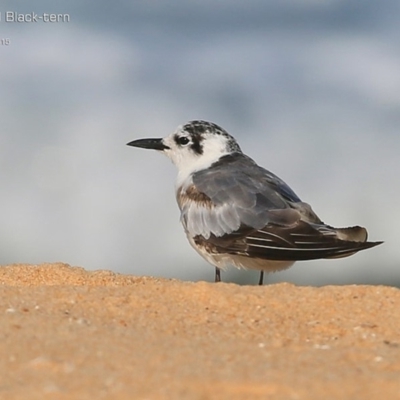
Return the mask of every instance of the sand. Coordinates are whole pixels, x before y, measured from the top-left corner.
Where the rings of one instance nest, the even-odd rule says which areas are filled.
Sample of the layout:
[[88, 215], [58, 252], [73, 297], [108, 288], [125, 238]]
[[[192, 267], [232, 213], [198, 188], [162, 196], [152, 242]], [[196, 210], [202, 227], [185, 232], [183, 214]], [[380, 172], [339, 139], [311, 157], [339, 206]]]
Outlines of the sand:
[[189, 282], [114, 274], [109, 271], [90, 271], [60, 263], [37, 265], [13, 265], [0, 268], [1, 363], [0, 386], [0, 399], [280, 399], [400, 399], [400, 289], [380, 286], [352, 286], [300, 287], [285, 283], [262, 286], [241, 286], [225, 283]]

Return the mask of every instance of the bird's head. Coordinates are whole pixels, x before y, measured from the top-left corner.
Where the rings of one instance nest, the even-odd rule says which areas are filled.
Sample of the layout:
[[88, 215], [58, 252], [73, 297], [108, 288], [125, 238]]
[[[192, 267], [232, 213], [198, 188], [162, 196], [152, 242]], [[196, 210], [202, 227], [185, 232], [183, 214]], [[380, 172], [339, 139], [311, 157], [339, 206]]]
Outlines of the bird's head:
[[141, 139], [132, 141], [127, 145], [138, 147], [157, 150], [161, 151], [167, 155], [177, 167], [180, 174], [189, 175], [194, 172], [207, 168], [223, 156], [237, 152], [242, 152], [235, 139], [219, 126], [210, 122], [195, 120], [180, 126], [175, 132], [162, 139]]

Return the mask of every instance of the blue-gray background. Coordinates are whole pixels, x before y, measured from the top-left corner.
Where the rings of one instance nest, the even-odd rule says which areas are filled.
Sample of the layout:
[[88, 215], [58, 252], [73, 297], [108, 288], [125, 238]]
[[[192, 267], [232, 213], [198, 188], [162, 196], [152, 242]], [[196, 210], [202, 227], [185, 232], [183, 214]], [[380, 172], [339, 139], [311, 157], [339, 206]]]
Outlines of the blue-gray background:
[[[335, 226], [366, 225], [372, 240], [385, 240], [385, 244], [346, 259], [302, 262], [287, 271], [270, 275], [268, 281], [288, 281], [304, 284], [355, 283], [400, 284], [400, 190], [399, 186], [400, 160], [400, 3], [396, 1], [300, 1], [290, 0], [260, 1], [103, 1], [1, 1], [0, 39], [10, 38], [10, 45], [0, 45], [0, 245], [0, 264], [20, 262], [33, 263], [61, 261], [91, 269], [111, 269], [118, 272], [193, 280], [213, 280], [213, 269], [188, 245], [180, 223], [174, 195], [175, 168], [167, 159], [154, 152], [126, 147], [127, 142], [137, 138], [165, 136], [190, 119], [205, 119], [219, 124], [236, 137], [244, 151], [283, 179], [327, 222]], [[4, 12], [69, 13], [69, 23], [5, 23]], [[256, 283], [258, 273], [233, 271], [223, 275], [224, 280]]]

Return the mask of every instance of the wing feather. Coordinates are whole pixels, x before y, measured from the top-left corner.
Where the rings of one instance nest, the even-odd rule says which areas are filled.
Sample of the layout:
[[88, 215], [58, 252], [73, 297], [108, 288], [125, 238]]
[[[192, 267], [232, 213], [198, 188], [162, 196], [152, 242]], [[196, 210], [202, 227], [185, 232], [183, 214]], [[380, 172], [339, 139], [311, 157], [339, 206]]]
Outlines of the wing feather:
[[[342, 257], [348, 256], [360, 250], [376, 246], [382, 242], [360, 242], [341, 240], [335, 234], [335, 229], [332, 227], [330, 232], [326, 227], [323, 231], [319, 231], [317, 226], [310, 225], [306, 222], [299, 220], [295, 226], [289, 228], [278, 226], [271, 224], [259, 230], [250, 229], [249, 227], [242, 226], [238, 231], [221, 237], [217, 237], [213, 235], [207, 240], [209, 251], [216, 253], [222, 253], [260, 259], [271, 260], [283, 260], [292, 261]], [[195, 243], [199, 245], [204, 245], [204, 238], [197, 235], [194, 239]], [[359, 227], [354, 227], [354, 229], [359, 229]]]
[[[188, 183], [177, 190], [177, 199], [181, 209], [181, 219], [190, 236], [201, 235], [207, 238], [211, 235], [220, 236], [234, 232], [242, 225], [257, 229], [261, 229], [269, 223], [280, 224], [285, 226], [293, 224], [299, 217], [299, 211], [303, 208], [312, 214], [310, 206], [302, 207], [302, 203], [293, 191], [281, 180], [273, 174], [257, 165], [253, 160], [243, 154], [235, 153], [224, 157], [207, 169], [196, 172]], [[299, 210], [295, 211], [293, 205], [294, 201]], [[315, 221], [320, 220], [315, 216]]]
[[181, 211], [181, 219], [187, 234], [197, 246], [206, 248], [210, 253], [235, 255], [268, 260], [283, 260], [292, 261], [324, 258], [343, 257], [365, 248], [373, 247], [381, 242], [366, 242], [367, 235], [365, 228], [357, 227], [337, 229], [324, 225], [308, 204], [302, 202], [296, 194], [280, 179], [270, 172], [260, 167], [250, 158], [240, 153], [236, 153], [223, 157], [209, 168], [194, 173], [189, 181], [177, 190], [177, 198]]

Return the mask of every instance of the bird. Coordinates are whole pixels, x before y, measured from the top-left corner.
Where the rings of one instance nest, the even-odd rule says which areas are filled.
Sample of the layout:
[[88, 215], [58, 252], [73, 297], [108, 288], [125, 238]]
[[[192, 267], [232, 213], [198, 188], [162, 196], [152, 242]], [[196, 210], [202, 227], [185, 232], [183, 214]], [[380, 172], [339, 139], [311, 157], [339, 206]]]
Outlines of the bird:
[[359, 226], [336, 228], [326, 224], [319, 218], [308, 203], [303, 202], [287, 184], [276, 175], [260, 166], [251, 158], [243, 153], [235, 138], [217, 124], [201, 120], [194, 120], [181, 125], [171, 134], [163, 138], [148, 138], [134, 140], [126, 144], [133, 147], [156, 150], [165, 154], [178, 169], [178, 173], [175, 186], [177, 202], [181, 213], [180, 218], [190, 245], [206, 260], [215, 267], [215, 282], [221, 282], [221, 270], [226, 270], [228, 266], [260, 271], [258, 284], [263, 285], [264, 273], [279, 271], [290, 267], [297, 261], [318, 259], [347, 257], [359, 251], [379, 245], [382, 241], [372, 242], [367, 241], [367, 230]]

